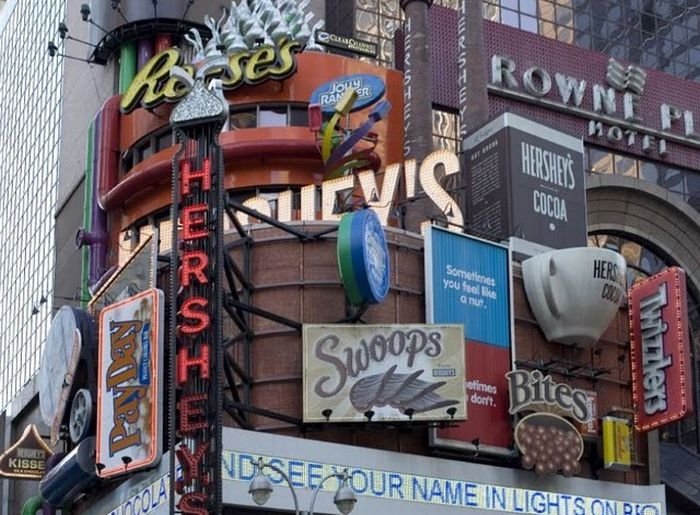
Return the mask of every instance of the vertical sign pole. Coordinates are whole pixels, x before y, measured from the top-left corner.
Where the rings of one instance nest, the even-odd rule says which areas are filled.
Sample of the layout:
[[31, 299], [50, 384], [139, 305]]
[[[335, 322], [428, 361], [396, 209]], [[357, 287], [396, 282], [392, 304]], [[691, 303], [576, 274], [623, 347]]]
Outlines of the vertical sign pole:
[[204, 87], [203, 78], [198, 78], [189, 94], [173, 111], [170, 122], [180, 147], [173, 160], [173, 195], [171, 211], [173, 234], [171, 255], [170, 390], [169, 416], [170, 484], [170, 512], [176, 513], [204, 515], [221, 513], [222, 497], [222, 402], [221, 379], [223, 374], [222, 325], [223, 283], [221, 279], [223, 263], [223, 156], [217, 139], [229, 110], [220, 92]]

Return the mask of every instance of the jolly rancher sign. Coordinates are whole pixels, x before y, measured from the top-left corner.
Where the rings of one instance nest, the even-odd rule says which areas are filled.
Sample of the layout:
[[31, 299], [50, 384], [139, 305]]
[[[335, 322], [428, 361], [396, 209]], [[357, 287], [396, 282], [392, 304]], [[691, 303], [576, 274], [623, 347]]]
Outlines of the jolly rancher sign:
[[462, 420], [466, 418], [466, 409], [464, 385], [464, 338], [462, 325], [303, 325], [304, 377], [304, 422], [344, 422], [428, 420]]

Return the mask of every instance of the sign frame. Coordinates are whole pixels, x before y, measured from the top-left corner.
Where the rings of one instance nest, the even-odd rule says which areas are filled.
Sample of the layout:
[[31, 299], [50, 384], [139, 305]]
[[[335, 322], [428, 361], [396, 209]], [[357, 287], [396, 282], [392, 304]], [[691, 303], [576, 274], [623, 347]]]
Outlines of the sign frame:
[[[151, 288], [107, 307], [100, 312], [99, 336], [99, 353], [97, 407], [97, 429], [96, 462], [105, 465], [98, 472], [99, 477], [108, 478], [151, 467], [160, 461], [163, 450], [163, 440], [162, 436], [164, 411], [163, 407], [164, 337], [164, 294], [162, 290]], [[136, 460], [129, 455], [129, 449], [134, 445], [128, 445], [126, 449], [110, 452], [108, 443], [111, 439], [111, 432], [106, 430], [105, 426], [113, 425], [117, 419], [113, 405], [111, 410], [105, 409], [108, 399], [116, 400], [104, 380], [106, 370], [105, 346], [110, 347], [109, 332], [105, 333], [105, 328], [109, 318], [113, 321], [120, 319], [120, 315], [137, 311], [144, 302], [149, 303], [147, 319], [149, 323], [148, 331], [150, 351], [146, 367], [144, 367], [143, 347], [133, 350], [132, 357], [139, 350], [141, 354], [140, 362], [133, 366], [137, 376], [148, 375], [149, 381], [141, 398], [150, 399], [150, 417], [138, 417], [151, 426], [147, 429], [150, 445], [140, 445], [146, 449], [144, 456]], [[134, 325], [131, 329], [137, 332], [134, 342], [140, 335], [142, 344], [146, 323]], [[135, 433], [128, 433], [125, 426], [126, 412], [121, 421], [126, 439]], [[144, 388], [130, 384], [123, 387], [121, 382], [113, 387], [128, 388]], [[106, 424], [103, 418], [111, 413], [110, 423]], [[143, 384], [143, 378], [137, 378], [139, 386]], [[140, 411], [140, 401], [135, 409]], [[129, 322], [140, 322], [129, 318]], [[128, 378], [132, 383], [136, 378]], [[130, 395], [139, 393], [135, 390]], [[118, 375], [124, 374], [122, 370]]]
[[463, 345], [454, 343], [463, 341], [463, 327], [458, 324], [385, 324], [363, 325], [331, 324], [303, 324], [303, 414], [305, 422], [314, 423], [339, 422], [391, 422], [464, 420], [466, 416], [466, 400], [463, 392], [465, 359]]
[[[630, 359], [635, 429], [640, 432], [650, 431], [681, 419], [693, 411], [693, 367], [690, 351], [687, 306], [686, 275], [684, 270], [678, 267], [670, 267], [632, 286], [628, 293], [630, 348]], [[658, 329], [665, 325], [665, 329], [651, 336], [660, 338], [661, 359], [653, 359], [652, 367], [656, 369], [649, 383], [656, 383], [656, 388], [663, 386], [666, 408], [650, 414], [645, 412], [645, 360], [644, 340], [649, 338], [649, 332], [644, 339], [641, 329], [641, 304], [659, 294], [659, 299], [653, 309], [658, 311]], [[663, 286], [663, 300], [660, 292]], [[660, 342], [651, 342], [655, 346]]]
[[[435, 324], [434, 298], [436, 294], [432, 278], [433, 262], [432, 248], [433, 244], [432, 230], [449, 236], [462, 237], [478, 244], [485, 244], [505, 253], [507, 267], [504, 276], [507, 287], [507, 305], [509, 327], [505, 334], [508, 342], [509, 355], [507, 372], [515, 369], [515, 335], [512, 261], [512, 250], [509, 245], [495, 242], [469, 235], [452, 231], [435, 226], [428, 226], [424, 232], [425, 246], [425, 268], [426, 322]], [[508, 419], [508, 427], [503, 426], [502, 444], [490, 444], [488, 431], [465, 439], [457, 439], [440, 434], [440, 430], [432, 427], [429, 432], [429, 446], [499, 456], [514, 457], [516, 453], [509, 444], [512, 439], [512, 417], [507, 411], [508, 394], [505, 376], [501, 375], [498, 380], [502, 382], [503, 391], [500, 393], [505, 411], [504, 420]], [[467, 342], [471, 336], [469, 327], [465, 327], [465, 349], [468, 349]], [[490, 349], [499, 350], [497, 345], [482, 344], [480, 350]], [[470, 410], [471, 416], [463, 425], [469, 425], [474, 419], [474, 411]], [[472, 377], [467, 377], [465, 387], [472, 382]], [[471, 398], [473, 392], [467, 390], [467, 395]], [[464, 374], [469, 374], [467, 369]], [[474, 443], [478, 439], [479, 444]]]

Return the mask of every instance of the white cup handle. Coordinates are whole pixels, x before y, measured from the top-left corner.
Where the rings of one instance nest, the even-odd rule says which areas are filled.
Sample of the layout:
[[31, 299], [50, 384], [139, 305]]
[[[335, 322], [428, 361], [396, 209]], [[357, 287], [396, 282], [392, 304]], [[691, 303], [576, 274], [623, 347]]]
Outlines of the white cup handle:
[[556, 318], [560, 318], [560, 312], [555, 301], [552, 285], [552, 277], [556, 274], [556, 269], [553, 257], [551, 255], [547, 260], [546, 267], [547, 265], [548, 270], [547, 274], [543, 274], [542, 280], [543, 290], [546, 302], [551, 313]]

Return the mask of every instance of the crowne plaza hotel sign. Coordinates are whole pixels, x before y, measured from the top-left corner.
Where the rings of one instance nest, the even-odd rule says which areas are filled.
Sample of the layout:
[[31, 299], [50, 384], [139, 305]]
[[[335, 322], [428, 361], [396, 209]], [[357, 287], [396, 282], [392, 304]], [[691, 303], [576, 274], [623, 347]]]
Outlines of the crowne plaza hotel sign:
[[649, 431], [680, 419], [692, 411], [692, 373], [689, 342], [685, 271], [676, 267], [671, 267], [635, 285], [629, 291], [629, 308], [632, 378], [635, 429], [639, 431]]

